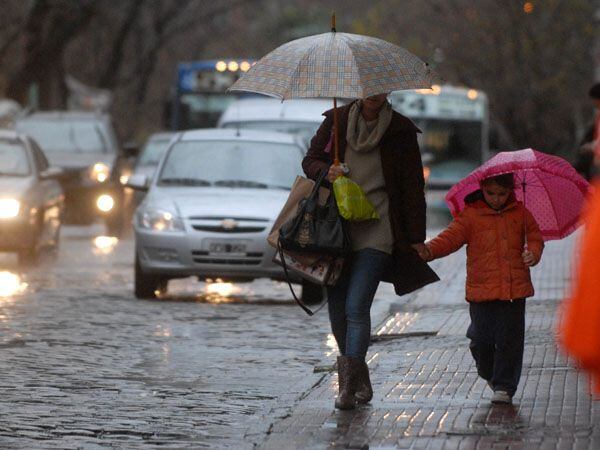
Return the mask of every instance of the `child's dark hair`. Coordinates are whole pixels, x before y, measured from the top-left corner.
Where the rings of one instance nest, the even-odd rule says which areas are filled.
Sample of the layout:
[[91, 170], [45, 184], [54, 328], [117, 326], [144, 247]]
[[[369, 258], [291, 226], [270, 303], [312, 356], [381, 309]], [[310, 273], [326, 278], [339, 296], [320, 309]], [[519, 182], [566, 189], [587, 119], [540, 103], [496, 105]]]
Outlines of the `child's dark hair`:
[[504, 188], [514, 190], [515, 186], [513, 173], [507, 173], [487, 178], [480, 181], [480, 185], [483, 186], [489, 185], [491, 183], [495, 183]]

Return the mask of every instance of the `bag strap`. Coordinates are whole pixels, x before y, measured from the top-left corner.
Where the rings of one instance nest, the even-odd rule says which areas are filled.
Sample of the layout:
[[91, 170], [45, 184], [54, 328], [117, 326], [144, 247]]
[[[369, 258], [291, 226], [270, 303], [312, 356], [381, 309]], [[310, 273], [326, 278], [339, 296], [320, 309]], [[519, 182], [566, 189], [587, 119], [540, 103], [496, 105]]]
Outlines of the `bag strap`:
[[309, 308], [297, 297], [291, 284], [286, 262], [284, 257], [283, 250], [278, 239], [278, 251], [281, 261], [287, 283], [294, 299], [301, 308], [310, 316], [312, 316], [322, 308], [327, 301], [327, 297], [323, 302], [314, 312]]
[[323, 170], [316, 179], [312, 190], [308, 198], [314, 198], [318, 197], [319, 189], [323, 183], [326, 177], [328, 172], [327, 170]]

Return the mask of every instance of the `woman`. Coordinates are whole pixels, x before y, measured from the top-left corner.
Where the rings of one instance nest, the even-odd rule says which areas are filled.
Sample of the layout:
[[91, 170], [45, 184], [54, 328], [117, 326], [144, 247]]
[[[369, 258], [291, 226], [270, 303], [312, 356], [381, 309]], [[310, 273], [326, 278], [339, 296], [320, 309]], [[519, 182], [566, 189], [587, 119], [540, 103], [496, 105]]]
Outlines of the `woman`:
[[338, 358], [339, 394], [334, 406], [340, 409], [353, 409], [357, 403], [368, 403], [373, 395], [368, 369], [365, 360], [370, 340], [370, 307], [380, 281], [394, 282], [397, 295], [406, 294], [440, 279], [419, 256], [425, 254], [426, 211], [423, 170], [417, 139], [418, 128], [407, 118], [393, 111], [384, 93], [338, 108], [339, 130], [339, 156], [345, 167], [333, 165], [332, 143], [333, 109], [324, 113], [325, 119], [312, 140], [307, 155], [303, 161], [303, 169], [308, 177], [316, 179], [323, 171], [327, 171], [327, 180], [332, 182], [348, 168], [347, 176], [359, 184], [379, 214], [380, 220], [347, 223], [352, 250], [337, 285], [328, 291], [328, 304], [331, 327], [341, 354]]

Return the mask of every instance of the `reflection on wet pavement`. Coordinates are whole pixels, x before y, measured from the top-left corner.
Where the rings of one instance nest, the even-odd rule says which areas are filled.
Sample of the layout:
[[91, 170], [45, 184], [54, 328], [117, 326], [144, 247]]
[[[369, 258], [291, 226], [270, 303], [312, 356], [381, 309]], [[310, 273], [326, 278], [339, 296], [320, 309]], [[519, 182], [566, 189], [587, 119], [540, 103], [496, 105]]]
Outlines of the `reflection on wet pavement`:
[[20, 275], [11, 272], [5, 271], [0, 271], [0, 298], [10, 297], [21, 294], [25, 292], [27, 288], [27, 283], [22, 281]]
[[287, 409], [323, 375], [313, 373], [313, 367], [333, 352], [327, 338], [329, 330], [325, 311], [310, 319], [291, 301], [287, 284], [261, 280], [250, 283], [207, 283], [189, 279], [171, 281], [165, 297], [155, 301], [136, 300], [133, 295], [133, 239], [104, 239], [99, 227], [65, 227], [61, 239], [61, 247], [55, 259], [42, 261], [19, 275], [12, 258], [0, 259], [2, 287], [19, 301], [0, 301], [0, 356], [3, 361], [3, 376], [0, 383], [0, 446], [19, 448], [51, 447], [76, 448], [172, 446], [178, 448], [249, 448], [262, 440], [271, 423], [287, 411], [278, 406], [283, 399]]
[[93, 239], [94, 247], [94, 254], [99, 255], [106, 255], [112, 252], [119, 241], [118, 237], [110, 236], [98, 236]]

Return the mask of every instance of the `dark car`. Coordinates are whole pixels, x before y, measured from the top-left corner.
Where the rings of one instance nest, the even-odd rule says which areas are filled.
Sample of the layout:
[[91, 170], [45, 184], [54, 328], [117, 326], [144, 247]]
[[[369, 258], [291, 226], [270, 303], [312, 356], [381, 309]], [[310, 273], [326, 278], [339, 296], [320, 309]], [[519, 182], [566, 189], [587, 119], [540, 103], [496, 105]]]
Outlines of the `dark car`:
[[51, 168], [39, 146], [29, 137], [10, 130], [0, 130], [0, 251], [18, 252], [20, 262], [32, 262], [42, 247], [58, 248], [59, 237], [64, 201], [63, 191], [57, 179], [61, 171]]
[[124, 190], [123, 185], [131, 171], [131, 155], [126, 155], [119, 145], [110, 117], [105, 114], [86, 112], [74, 112], [54, 111], [52, 112], [38, 112], [18, 119], [14, 125], [17, 130], [34, 138], [39, 144], [47, 156], [51, 164], [63, 168], [63, 175], [60, 179], [66, 198], [66, 221], [70, 223], [89, 224], [97, 217], [102, 217], [105, 221], [109, 234], [119, 235], [132, 212], [132, 193]]

